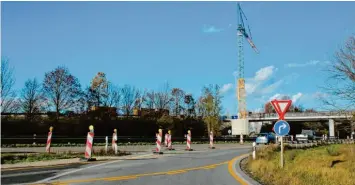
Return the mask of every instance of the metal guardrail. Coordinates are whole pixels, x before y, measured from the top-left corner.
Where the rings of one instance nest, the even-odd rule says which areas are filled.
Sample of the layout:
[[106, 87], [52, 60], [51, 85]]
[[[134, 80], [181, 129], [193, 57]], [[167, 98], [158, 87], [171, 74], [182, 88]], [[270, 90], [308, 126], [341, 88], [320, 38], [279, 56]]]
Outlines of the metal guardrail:
[[302, 142], [298, 141], [288, 142], [286, 146], [286, 147], [291, 148], [297, 149], [300, 148], [308, 148], [325, 145], [334, 144], [355, 144], [355, 140], [353, 139], [331, 139], [329, 140], [322, 140], [304, 141]]

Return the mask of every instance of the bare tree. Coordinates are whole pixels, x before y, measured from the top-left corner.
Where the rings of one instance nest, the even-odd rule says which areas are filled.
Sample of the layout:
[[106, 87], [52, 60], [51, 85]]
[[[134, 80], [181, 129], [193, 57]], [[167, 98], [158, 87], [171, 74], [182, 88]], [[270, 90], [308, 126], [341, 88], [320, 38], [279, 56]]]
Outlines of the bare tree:
[[196, 103], [192, 95], [193, 94], [187, 94], [187, 96], [186, 94], [184, 98], [184, 102], [186, 105], [185, 112], [187, 116], [196, 116], [196, 112], [195, 109]]
[[135, 108], [139, 110], [141, 110], [141, 109], [144, 104], [144, 103], [146, 100], [147, 91], [146, 90], [142, 91], [138, 89], [137, 88], [136, 99], [134, 105]]
[[155, 105], [156, 93], [153, 91], [149, 92], [146, 93], [146, 94], [144, 103], [147, 108], [150, 109], [154, 109], [155, 107]]
[[173, 99], [171, 99], [174, 105], [173, 104], [174, 110], [173, 109], [175, 116], [177, 116], [181, 114], [181, 111], [185, 108], [182, 106], [184, 101], [185, 92], [179, 88], [173, 88], [171, 92], [172, 98]]
[[71, 108], [80, 97], [81, 88], [80, 84], [78, 80], [75, 76], [71, 75], [68, 69], [64, 67], [57, 67], [55, 70], [45, 73], [45, 77], [43, 83], [43, 89], [46, 96], [53, 104], [55, 106], [56, 114], [56, 119], [59, 120], [60, 111]]
[[134, 104], [136, 100], [139, 95], [139, 91], [134, 87], [129, 85], [125, 85], [121, 90], [122, 96], [122, 106], [125, 115], [128, 116], [132, 113], [134, 106]]
[[345, 46], [335, 53], [334, 61], [330, 65], [328, 71], [330, 75], [326, 82], [326, 84], [323, 88], [327, 95], [327, 97], [320, 97], [320, 99], [323, 103], [328, 109], [335, 110], [340, 113], [344, 114], [349, 115], [350, 119], [348, 119], [349, 123], [350, 123], [348, 127], [344, 127], [344, 130], [350, 133], [355, 131], [355, 126], [355, 65], [355, 35], [351, 35], [345, 44]]
[[170, 88], [168, 83], [165, 83], [161, 91], [157, 93], [155, 93], [155, 104], [157, 109], [161, 110], [166, 109], [170, 110], [170, 109], [169, 105], [172, 99], [170, 96]]
[[2, 59], [1, 62], [1, 101], [1, 113], [11, 113], [15, 112], [18, 107], [16, 101], [15, 102], [16, 93], [13, 88], [15, 81], [15, 79], [13, 73], [14, 69], [13, 68], [9, 66], [9, 64], [8, 60]]
[[348, 39], [343, 48], [336, 52], [334, 62], [330, 65], [330, 69], [328, 71], [330, 75], [327, 80], [327, 84], [323, 88], [330, 97], [325, 98], [321, 98], [324, 104], [328, 106], [337, 110], [348, 110], [355, 109], [355, 34]]
[[21, 94], [21, 107], [24, 112], [25, 114], [26, 112], [26, 116], [29, 121], [32, 121], [35, 113], [39, 113], [41, 109], [41, 105], [43, 98], [42, 94], [41, 93], [41, 86], [38, 82], [36, 78], [32, 79], [30, 79], [25, 82], [25, 87], [22, 89]]
[[121, 90], [116, 86], [109, 82], [108, 83], [107, 95], [106, 99], [105, 104], [106, 105], [110, 107], [114, 107], [119, 108], [121, 100]]

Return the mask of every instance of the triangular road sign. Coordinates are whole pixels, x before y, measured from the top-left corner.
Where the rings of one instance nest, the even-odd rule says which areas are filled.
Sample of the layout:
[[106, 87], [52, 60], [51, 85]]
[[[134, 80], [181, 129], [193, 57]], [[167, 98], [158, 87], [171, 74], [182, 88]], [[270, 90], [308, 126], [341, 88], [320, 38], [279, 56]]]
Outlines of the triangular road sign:
[[284, 120], [284, 116], [288, 110], [292, 103], [292, 101], [290, 100], [275, 100], [277, 99], [273, 100], [272, 99], [271, 103], [275, 110], [279, 116], [279, 120]]

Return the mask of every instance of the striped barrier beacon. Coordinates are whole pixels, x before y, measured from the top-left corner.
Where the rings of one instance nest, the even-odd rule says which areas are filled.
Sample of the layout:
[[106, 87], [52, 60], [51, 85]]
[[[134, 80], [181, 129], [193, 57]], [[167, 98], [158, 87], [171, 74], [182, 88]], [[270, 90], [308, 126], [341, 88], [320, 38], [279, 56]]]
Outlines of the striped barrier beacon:
[[194, 149], [191, 149], [191, 132], [192, 131], [188, 130], [187, 139], [187, 148], [184, 150], [191, 151]]
[[46, 152], [49, 153], [50, 153], [50, 147], [52, 136], [52, 132], [53, 128], [52, 125], [49, 129], [47, 141], [46, 148]]
[[216, 148], [213, 146], [213, 133], [211, 130], [210, 134], [209, 139], [210, 137], [210, 144], [209, 148], [214, 149]]
[[168, 135], [170, 134], [166, 133], [165, 135], [164, 142], [165, 146], [168, 147]]
[[169, 130], [168, 133], [168, 150], [174, 150], [176, 149], [172, 148], [172, 143], [171, 134], [171, 130]]
[[91, 131], [88, 132], [86, 145], [85, 154], [85, 159], [90, 160], [88, 159], [93, 159], [91, 158], [93, 145], [94, 133], [94, 128], [91, 124], [89, 127], [89, 130]]
[[154, 153], [159, 154], [163, 154], [163, 152], [161, 152], [162, 135], [162, 129], [159, 129], [157, 134], [156, 135], [156, 149]]
[[118, 152], [117, 149], [118, 151], [117, 140], [117, 129], [114, 129], [114, 132], [112, 138], [112, 148], [115, 154], [119, 153]]

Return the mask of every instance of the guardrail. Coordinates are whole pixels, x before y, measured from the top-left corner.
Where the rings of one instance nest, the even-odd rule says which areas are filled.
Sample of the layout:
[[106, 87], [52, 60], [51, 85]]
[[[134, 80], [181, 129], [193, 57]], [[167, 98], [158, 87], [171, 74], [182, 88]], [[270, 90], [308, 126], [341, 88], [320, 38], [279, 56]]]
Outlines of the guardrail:
[[300, 149], [304, 148], [308, 148], [325, 145], [334, 144], [355, 144], [355, 140], [353, 139], [333, 139], [329, 140], [322, 140], [304, 141], [302, 142], [298, 141], [288, 142], [286, 145], [286, 147], [296, 149], [300, 148]]

